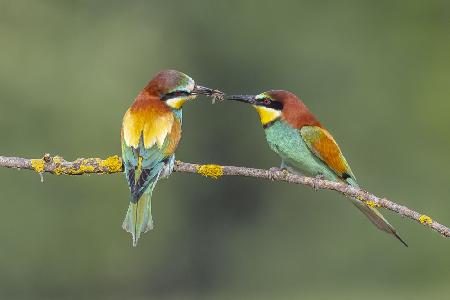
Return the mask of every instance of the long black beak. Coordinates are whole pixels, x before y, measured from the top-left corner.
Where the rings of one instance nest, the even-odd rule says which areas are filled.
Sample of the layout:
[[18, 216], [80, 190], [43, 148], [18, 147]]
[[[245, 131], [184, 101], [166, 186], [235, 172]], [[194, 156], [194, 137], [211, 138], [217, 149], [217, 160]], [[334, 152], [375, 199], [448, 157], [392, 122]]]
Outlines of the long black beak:
[[228, 101], [229, 100], [238, 101], [250, 104], [254, 104], [256, 103], [255, 96], [253, 95], [229, 95], [231, 96], [227, 96]]
[[196, 85], [191, 93], [191, 94], [198, 95], [198, 94], [207, 96], [211, 97], [219, 97], [222, 95], [223, 98], [224, 93], [219, 90], [213, 89], [212, 89], [198, 85]]

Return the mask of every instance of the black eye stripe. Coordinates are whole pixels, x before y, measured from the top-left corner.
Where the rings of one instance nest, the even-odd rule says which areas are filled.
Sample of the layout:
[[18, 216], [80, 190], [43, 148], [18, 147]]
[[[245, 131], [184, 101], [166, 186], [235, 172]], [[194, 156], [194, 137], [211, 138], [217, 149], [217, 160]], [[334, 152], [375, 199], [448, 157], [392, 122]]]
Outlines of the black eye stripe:
[[168, 93], [164, 95], [161, 96], [161, 100], [165, 101], [172, 98], [180, 97], [185, 96], [189, 96], [190, 94], [189, 92], [183, 91], [173, 91], [175, 92]]
[[[258, 105], [278, 110], [282, 110], [283, 108], [283, 106], [281, 102], [275, 101], [269, 98], [265, 98], [258, 100]], [[268, 100], [270, 101], [267, 101]]]

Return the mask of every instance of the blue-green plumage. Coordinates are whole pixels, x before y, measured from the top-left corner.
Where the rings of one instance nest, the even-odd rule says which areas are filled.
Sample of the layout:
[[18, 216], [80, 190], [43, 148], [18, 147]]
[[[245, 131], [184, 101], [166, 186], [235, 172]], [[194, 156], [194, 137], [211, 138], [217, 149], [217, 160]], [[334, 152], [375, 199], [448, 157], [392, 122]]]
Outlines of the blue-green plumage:
[[136, 245], [141, 233], [144, 233], [149, 230], [153, 229], [153, 220], [151, 210], [151, 198], [153, 190], [159, 178], [163, 175], [164, 177], [170, 175], [173, 168], [174, 155], [167, 156], [164, 153], [168, 143], [168, 138], [160, 149], [155, 143], [151, 148], [147, 149], [144, 146], [142, 135], [137, 149], [131, 146], [127, 146], [122, 142], [122, 155], [126, 177], [130, 188], [131, 195], [130, 204], [124, 221], [122, 226], [126, 230], [132, 233], [134, 247]]
[[[281, 167], [286, 169], [293, 173], [302, 174], [310, 176], [323, 176], [324, 179], [332, 181], [339, 181], [344, 182], [355, 187], [359, 187], [351, 169], [348, 166], [346, 179], [339, 176], [325, 163], [312, 152], [310, 147], [302, 135], [302, 130], [295, 129], [283, 120], [275, 120], [270, 127], [265, 128], [266, 138], [271, 149], [277, 153], [282, 159], [282, 163]], [[372, 223], [380, 229], [389, 233], [395, 233], [391, 224], [374, 208], [370, 207], [358, 200], [351, 199], [352, 203], [372, 221]], [[308, 130], [308, 127], [302, 127], [303, 131]]]
[[282, 166], [294, 173], [299, 173], [310, 176], [314, 176], [323, 175], [325, 179], [329, 180], [338, 181], [340, 180], [336, 174], [321, 160], [317, 156], [313, 155], [300, 134], [300, 131], [292, 127], [284, 121], [280, 120], [276, 120], [273, 124], [265, 129], [266, 138], [270, 148], [280, 156], [282, 160]]
[[[252, 104], [258, 112], [266, 134], [266, 138], [270, 148], [280, 156], [282, 160], [281, 168], [285, 168], [291, 172], [311, 176], [319, 176], [327, 180], [346, 183], [354, 187], [358, 187], [356, 179], [350, 167], [333, 137], [320, 123], [299, 98], [289, 92], [281, 90], [272, 90], [255, 96], [235, 95], [229, 96], [228, 99]], [[397, 234], [395, 230], [376, 208], [369, 206], [360, 200], [352, 199], [352, 203], [369, 218], [377, 228], [395, 236], [404, 244], [407, 245]]]
[[121, 134], [122, 154], [124, 169], [131, 195], [129, 207], [122, 227], [132, 234], [134, 247], [141, 234], [153, 228], [153, 221], [151, 211], [151, 196], [157, 182], [161, 178], [169, 176], [173, 169], [175, 158], [175, 151], [181, 137], [182, 106], [186, 102], [195, 98], [201, 94], [209, 96], [222, 95], [220, 91], [214, 90], [195, 84], [194, 80], [185, 74], [174, 70], [163, 70], [156, 75], [138, 95], [123, 117]]

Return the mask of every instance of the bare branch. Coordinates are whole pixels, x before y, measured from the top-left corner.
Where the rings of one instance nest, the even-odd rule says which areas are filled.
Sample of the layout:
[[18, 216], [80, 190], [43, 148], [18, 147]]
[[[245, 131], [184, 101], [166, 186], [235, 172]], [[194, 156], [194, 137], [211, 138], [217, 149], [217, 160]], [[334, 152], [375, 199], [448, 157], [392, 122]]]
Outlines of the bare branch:
[[[380, 198], [363, 190], [341, 183], [303, 176], [295, 175], [285, 171], [279, 171], [241, 167], [213, 165], [204, 165], [188, 163], [177, 161], [174, 168], [174, 172], [196, 173], [208, 177], [216, 179], [222, 176], [240, 176], [257, 178], [305, 185], [313, 188], [317, 190], [322, 189], [334, 190], [343, 194], [344, 196], [362, 201], [370, 206], [384, 208], [394, 212], [402, 216], [416, 221], [436, 231], [445, 237], [450, 237], [450, 229], [434, 220], [426, 215], [414, 211], [405, 206], [400, 205], [385, 198]], [[66, 161], [62, 158], [58, 156], [52, 157], [47, 153], [42, 159], [28, 159], [16, 157], [8, 157], [0, 156], [0, 167], [33, 170], [40, 174], [47, 172], [57, 175], [107, 174], [123, 172], [122, 161], [119, 156], [112, 156], [105, 159], [95, 158], [80, 158], [72, 162]]]

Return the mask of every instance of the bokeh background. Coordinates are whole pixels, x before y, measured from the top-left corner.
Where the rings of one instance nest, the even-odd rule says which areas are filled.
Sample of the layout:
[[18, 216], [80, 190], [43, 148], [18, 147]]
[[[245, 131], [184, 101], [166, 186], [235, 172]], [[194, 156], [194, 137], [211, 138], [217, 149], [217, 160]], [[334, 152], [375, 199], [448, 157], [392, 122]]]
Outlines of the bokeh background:
[[[47, 152], [70, 160], [80, 157], [104, 157], [119, 153], [119, 131], [123, 114], [142, 87], [161, 69], [172, 68], [187, 72], [200, 84], [218, 88], [230, 93], [254, 93], [275, 88], [286, 89], [298, 94], [337, 138], [362, 187], [428, 214], [445, 224], [450, 225], [450, 55], [450, 1], [221, 1], [55, 1], [0, 1], [0, 154], [38, 158]], [[383, 211], [411, 247], [405, 248], [399, 242], [374, 228], [346, 199], [334, 192], [316, 191], [300, 186], [242, 178], [225, 178], [215, 181], [198, 176], [176, 173], [158, 184], [153, 203], [156, 228], [143, 236], [137, 248], [132, 249], [130, 236], [120, 228], [129, 200], [126, 182], [122, 175], [66, 177], [46, 175], [43, 185], [34, 172], [0, 169], [0, 299], [425, 299], [443, 299], [450, 296], [450, 243], [439, 235], [411, 221]], [[268, 149], [256, 112], [241, 103], [212, 104], [204, 98], [185, 106], [182, 140], [176, 158], [189, 162], [229, 164], [266, 168], [280, 165], [278, 157]]]

